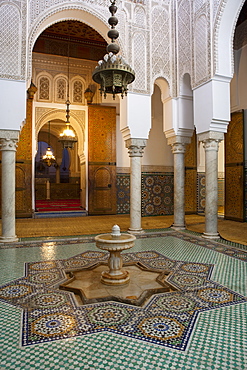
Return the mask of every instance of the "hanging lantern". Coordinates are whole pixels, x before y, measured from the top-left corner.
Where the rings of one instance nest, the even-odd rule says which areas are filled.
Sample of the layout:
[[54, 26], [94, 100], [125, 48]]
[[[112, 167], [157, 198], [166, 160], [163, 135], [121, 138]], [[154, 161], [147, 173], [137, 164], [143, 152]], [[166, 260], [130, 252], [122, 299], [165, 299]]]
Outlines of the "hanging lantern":
[[49, 124], [48, 139], [48, 145], [45, 155], [43, 156], [41, 161], [43, 162], [49, 167], [54, 163], [56, 162], [55, 155], [54, 157], [52, 150], [51, 152], [50, 141], [50, 122], [49, 120]]
[[108, 21], [112, 29], [108, 31], [108, 36], [111, 40], [111, 43], [107, 46], [107, 50], [108, 54], [105, 55], [103, 59], [99, 61], [92, 75], [93, 80], [100, 85], [100, 91], [106, 99], [107, 93], [112, 94], [114, 100], [116, 94], [121, 94], [122, 99], [126, 94], [127, 96], [128, 85], [135, 80], [135, 73], [132, 68], [128, 65], [120, 55], [117, 55], [120, 49], [119, 44], [118, 46], [115, 42], [119, 35], [119, 32], [115, 28], [118, 22], [118, 20], [115, 15], [117, 8], [115, 4], [116, 0], [110, 0], [111, 4], [109, 8], [111, 15]]
[[55, 164], [56, 160], [54, 156], [52, 151], [51, 150], [50, 146], [48, 146], [45, 154], [42, 158], [42, 162], [44, 162], [49, 168], [54, 162]]
[[74, 143], [78, 141], [77, 140], [74, 132], [70, 127], [70, 123], [69, 119], [70, 115], [70, 111], [69, 107], [70, 103], [68, 99], [66, 102], [67, 109], [66, 107], [66, 127], [62, 133], [60, 134], [60, 138], [58, 141], [62, 143], [63, 149], [67, 148], [71, 148], [71, 150], [74, 146]]

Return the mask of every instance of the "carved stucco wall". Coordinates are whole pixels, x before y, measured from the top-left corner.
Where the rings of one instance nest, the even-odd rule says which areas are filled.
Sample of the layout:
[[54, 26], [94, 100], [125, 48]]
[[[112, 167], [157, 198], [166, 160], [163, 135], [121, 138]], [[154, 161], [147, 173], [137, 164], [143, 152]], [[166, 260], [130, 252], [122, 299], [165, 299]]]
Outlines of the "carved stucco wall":
[[[172, 90], [172, 84], [171, 80], [173, 60], [172, 49], [172, 29], [170, 16], [171, 12], [170, 7], [170, 1], [163, 1], [165, 2], [160, 2], [153, 6], [151, 10], [151, 22], [152, 26], [151, 28], [152, 68], [152, 77], [153, 81], [159, 77], [163, 77], [167, 80]], [[170, 93], [174, 96], [173, 92]]]
[[[132, 91], [140, 93], [150, 93], [155, 79], [162, 76], [168, 81], [172, 96], [176, 96], [179, 89], [180, 82], [184, 73], [190, 73], [193, 88], [210, 79], [217, 69], [217, 37], [222, 13], [228, 0], [128, 0], [122, 1], [118, 0], [117, 4], [118, 8], [117, 16], [119, 21], [117, 28], [120, 33], [119, 41], [122, 54], [136, 70], [136, 81], [131, 87]], [[66, 19], [66, 10], [82, 10], [93, 15], [108, 28], [109, 9], [109, 0], [79, 0], [75, 1], [61, 0], [12, 0], [8, 1], [2, 0], [0, 4], [0, 48], [2, 52], [0, 58], [0, 77], [9, 79], [24, 80], [29, 78], [31, 73], [31, 53], [33, 45], [40, 31], [40, 26], [50, 17], [63, 11]], [[28, 31], [28, 49], [26, 44], [27, 40], [26, 28]]]
[[0, 77], [13, 80], [25, 80], [26, 52], [25, 54], [26, 47], [26, 31], [27, 9], [27, 1], [19, 1], [4, 1], [0, 2], [0, 51], [1, 49], [0, 58]]

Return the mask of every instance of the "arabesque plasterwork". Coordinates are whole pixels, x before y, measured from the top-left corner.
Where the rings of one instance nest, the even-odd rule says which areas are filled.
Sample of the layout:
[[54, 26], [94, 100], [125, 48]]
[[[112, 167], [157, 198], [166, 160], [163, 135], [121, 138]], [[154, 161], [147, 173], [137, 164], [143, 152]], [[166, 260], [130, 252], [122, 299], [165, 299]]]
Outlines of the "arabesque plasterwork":
[[[152, 87], [155, 80], [160, 77], [166, 79], [171, 89], [171, 97], [179, 94], [180, 81], [185, 73], [190, 74], [192, 89], [209, 80], [217, 71], [218, 55], [217, 57], [218, 33], [221, 19], [227, 0], [156, 0], [152, 1], [138, 0], [117, 1], [118, 10], [117, 15], [119, 22], [117, 27], [120, 33], [119, 42], [122, 56], [136, 68], [136, 81], [130, 89], [134, 92], [148, 94], [152, 91]], [[67, 19], [83, 21], [82, 15], [91, 14], [95, 19], [96, 24], [89, 24], [97, 30], [97, 21], [106, 27], [109, 16], [109, 0], [79, 0], [75, 1], [59, 0], [32, 0], [26, 1], [13, 0], [0, 2], [1, 25], [0, 29], [3, 36], [0, 41], [3, 52], [1, 59], [2, 69], [0, 73], [0, 78], [19, 80], [31, 79], [32, 51], [35, 41], [43, 30], [52, 23]], [[75, 15], [78, 10], [78, 17], [71, 18], [71, 10]], [[108, 36], [101, 34], [106, 40]], [[70, 16], [65, 15], [70, 11]], [[53, 20], [49, 24], [49, 18]], [[28, 38], [26, 34], [27, 28]]]

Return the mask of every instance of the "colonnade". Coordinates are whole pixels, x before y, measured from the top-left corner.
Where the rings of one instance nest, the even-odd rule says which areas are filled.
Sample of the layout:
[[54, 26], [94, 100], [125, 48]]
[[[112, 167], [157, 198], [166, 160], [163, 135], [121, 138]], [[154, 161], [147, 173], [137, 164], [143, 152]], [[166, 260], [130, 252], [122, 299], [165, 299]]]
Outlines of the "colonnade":
[[[218, 154], [219, 142], [224, 139], [224, 134], [219, 132], [208, 132], [198, 136], [200, 141], [202, 141], [205, 151], [205, 165], [206, 187], [205, 227], [205, 231], [202, 237], [213, 239], [219, 238], [218, 226]], [[130, 158], [130, 223], [129, 232], [137, 234], [143, 232], [141, 225], [141, 160], [146, 144], [146, 140], [142, 139], [128, 139], [126, 142]], [[190, 141], [189, 137], [176, 135], [168, 139], [168, 143], [171, 147], [174, 158], [174, 219], [173, 228], [179, 230], [185, 229], [185, 178], [184, 157], [187, 145]]]
[[[16, 150], [19, 131], [5, 131], [1, 130], [0, 149], [2, 156], [2, 235], [0, 238], [0, 243], [10, 242], [14, 242], [18, 240], [15, 229], [15, 172]], [[224, 139], [224, 134], [219, 132], [209, 132], [198, 135], [198, 138], [203, 144], [205, 151], [206, 198], [205, 215], [205, 231], [203, 235], [206, 238], [218, 238], [218, 211], [217, 207], [218, 201], [218, 152], [219, 142]], [[129, 232], [137, 234], [143, 232], [141, 224], [141, 162], [147, 139], [128, 139], [125, 142], [130, 158], [130, 221]], [[174, 219], [173, 228], [178, 229], [185, 229], [185, 202], [184, 185], [185, 181], [184, 158], [186, 147], [191, 138], [176, 135], [168, 139], [168, 143], [171, 147], [174, 158]]]

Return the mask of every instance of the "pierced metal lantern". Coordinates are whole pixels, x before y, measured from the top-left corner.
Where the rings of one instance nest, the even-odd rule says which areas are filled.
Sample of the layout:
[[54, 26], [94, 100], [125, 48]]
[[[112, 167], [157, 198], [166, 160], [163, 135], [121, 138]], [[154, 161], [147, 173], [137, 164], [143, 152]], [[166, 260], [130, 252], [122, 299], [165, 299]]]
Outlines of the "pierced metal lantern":
[[41, 160], [44, 163], [49, 167], [53, 164], [56, 163], [56, 160], [51, 149], [50, 142], [50, 120], [48, 123], [48, 146], [45, 155], [44, 154]]
[[114, 42], [119, 37], [119, 32], [115, 28], [118, 22], [118, 20], [115, 14], [117, 10], [117, 6], [115, 4], [115, 0], [111, 0], [111, 5], [109, 8], [111, 15], [108, 21], [112, 28], [108, 32], [108, 36], [111, 40], [111, 42], [107, 47], [107, 53], [102, 60], [99, 61], [92, 75], [93, 80], [100, 85], [100, 92], [106, 99], [107, 93], [112, 94], [114, 100], [116, 94], [121, 94], [121, 96], [127, 95], [128, 85], [135, 80], [135, 73], [132, 68], [128, 65], [120, 55], [117, 55], [120, 49], [119, 45]]
[[45, 154], [42, 158], [42, 162], [44, 162], [49, 168], [52, 164], [56, 163], [56, 160], [54, 156], [52, 151], [51, 150], [50, 146], [48, 146]]
[[73, 149], [74, 145], [77, 141], [77, 140], [76, 136], [74, 132], [70, 127], [70, 110], [69, 108], [70, 102], [68, 99], [66, 102], [66, 127], [64, 131], [60, 134], [60, 137], [58, 141], [62, 143], [63, 149], [68, 148]]

